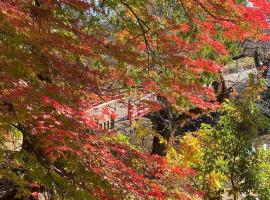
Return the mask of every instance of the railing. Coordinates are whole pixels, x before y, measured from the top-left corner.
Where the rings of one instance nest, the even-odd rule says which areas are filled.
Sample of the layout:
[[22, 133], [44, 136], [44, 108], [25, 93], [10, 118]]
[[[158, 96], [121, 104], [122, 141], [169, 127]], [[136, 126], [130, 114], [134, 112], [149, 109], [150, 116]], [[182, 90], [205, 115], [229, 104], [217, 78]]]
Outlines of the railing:
[[151, 101], [156, 100], [156, 98], [154, 94], [149, 94], [134, 102], [131, 102], [129, 99], [128, 106], [128, 119], [131, 126], [132, 122], [132, 121], [147, 114], [149, 112], [149, 108], [147, 103], [143, 101]]
[[[152, 101], [156, 99], [155, 95], [153, 94], [148, 94], [143, 97], [139, 99], [135, 99], [135, 101], [131, 101], [131, 98], [124, 99], [124, 97], [120, 95], [115, 97], [113, 100], [96, 105], [93, 107], [88, 111], [89, 115], [102, 116], [102, 115], [108, 118], [104, 120], [97, 120], [97, 123], [101, 129], [107, 130], [114, 129], [115, 127], [115, 123], [116, 119], [112, 118], [110, 115], [103, 112], [104, 108], [106, 108], [113, 112], [117, 111], [117, 107], [119, 111], [120, 107], [121, 107], [121, 117], [122, 118], [118, 118], [118, 120], [124, 118], [129, 120], [130, 126], [132, 123], [132, 121], [148, 113], [149, 111], [150, 110], [146, 101]], [[123, 101], [126, 102], [125, 106], [123, 107], [119, 106], [119, 104], [123, 104]], [[120, 113], [115, 113], [119, 115], [120, 115]], [[121, 103], [119, 102], [122, 101]]]
[[111, 118], [111, 119], [106, 121], [100, 122], [99, 123], [100, 128], [104, 130], [107, 130], [114, 129], [115, 121], [115, 120]]

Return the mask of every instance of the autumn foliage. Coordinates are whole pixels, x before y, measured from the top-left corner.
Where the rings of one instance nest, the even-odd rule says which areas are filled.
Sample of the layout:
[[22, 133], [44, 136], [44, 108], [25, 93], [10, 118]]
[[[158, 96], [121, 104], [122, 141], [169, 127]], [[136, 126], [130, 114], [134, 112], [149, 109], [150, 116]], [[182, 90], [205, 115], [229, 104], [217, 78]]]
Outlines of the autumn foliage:
[[[98, 102], [109, 100], [124, 90], [127, 96], [135, 92], [140, 93], [156, 93], [166, 97], [178, 111], [185, 111], [194, 107], [199, 107], [206, 111], [217, 109], [214, 91], [208, 85], [222, 68], [228, 57], [236, 47], [235, 43], [248, 39], [266, 40], [267, 36], [262, 30], [268, 27], [266, 18], [270, 10], [267, 2], [262, 0], [253, 1], [255, 7], [248, 7], [233, 0], [190, 0], [168, 1], [108, 0], [104, 1], [60, 0], [1, 0], [0, 5], [0, 101], [0, 133], [5, 133], [13, 126], [23, 134], [23, 144], [21, 154], [8, 166], [11, 168], [20, 165], [28, 172], [27, 160], [22, 163], [20, 159], [23, 154], [34, 159], [40, 166], [51, 181], [46, 182], [30, 176], [23, 177], [21, 181], [25, 184], [37, 182], [69, 198], [76, 189], [85, 195], [84, 198], [111, 199], [138, 198], [147, 199], [185, 199], [200, 198], [203, 194], [193, 189], [187, 179], [195, 173], [187, 169], [181, 169], [170, 166], [163, 158], [142, 153], [126, 145], [113, 141], [105, 141], [103, 136], [110, 134], [96, 128], [92, 117], [86, 115], [85, 111]], [[62, 181], [75, 188], [63, 190]]]

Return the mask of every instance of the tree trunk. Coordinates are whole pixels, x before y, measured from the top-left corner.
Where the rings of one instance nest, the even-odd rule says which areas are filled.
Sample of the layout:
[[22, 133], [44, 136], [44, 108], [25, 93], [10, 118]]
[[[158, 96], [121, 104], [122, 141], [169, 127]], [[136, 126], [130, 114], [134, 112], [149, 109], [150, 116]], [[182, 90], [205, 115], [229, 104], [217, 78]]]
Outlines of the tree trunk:
[[[147, 117], [152, 121], [155, 131], [163, 138], [165, 142], [161, 141], [159, 137], [155, 136], [153, 140], [152, 154], [156, 154], [162, 156], [166, 156], [169, 141], [173, 134], [173, 130], [177, 130], [176, 133], [184, 133], [180, 130], [179, 124], [186, 124], [191, 117], [190, 115], [184, 114], [176, 116], [172, 112], [170, 103], [166, 99], [165, 97], [157, 96], [158, 101], [160, 102], [163, 107], [163, 109], [157, 112], [151, 114]], [[230, 91], [228, 91], [225, 81], [221, 72], [219, 79], [213, 87], [216, 87], [215, 90], [218, 102], [221, 103], [227, 98], [229, 98]], [[195, 116], [199, 116], [205, 112], [201, 108], [195, 108], [188, 111]], [[202, 121], [198, 125], [198, 126], [206, 120], [206, 124], [210, 118], [204, 117]], [[214, 114], [215, 116], [218, 114]]]
[[150, 153], [155, 154], [162, 156], [166, 156], [167, 149], [169, 140], [171, 136], [171, 132], [170, 128], [166, 127], [166, 123], [163, 122], [163, 120], [159, 120], [161, 121], [157, 122], [156, 130], [159, 135], [165, 140], [165, 142], [161, 141], [159, 137], [155, 136], [153, 140], [152, 152]]
[[155, 129], [160, 136], [163, 137], [164, 141], [160, 141], [160, 137], [155, 136], [153, 140], [152, 153], [152, 154], [156, 154], [162, 156], [166, 156], [167, 146], [168, 148], [168, 143], [170, 139], [172, 134], [173, 118], [172, 112], [171, 109], [170, 104], [165, 97], [159, 96], [157, 96], [158, 101], [160, 102], [163, 108], [163, 109], [157, 112], [153, 113], [150, 118], [153, 124]]

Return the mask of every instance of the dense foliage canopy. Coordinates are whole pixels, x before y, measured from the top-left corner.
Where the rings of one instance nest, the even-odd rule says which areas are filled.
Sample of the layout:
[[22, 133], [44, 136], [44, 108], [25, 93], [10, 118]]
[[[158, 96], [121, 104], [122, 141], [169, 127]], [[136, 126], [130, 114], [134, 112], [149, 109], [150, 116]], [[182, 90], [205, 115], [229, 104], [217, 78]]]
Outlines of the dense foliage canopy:
[[218, 108], [213, 89], [208, 86], [229, 59], [229, 55], [238, 51], [237, 42], [247, 39], [266, 40], [268, 36], [262, 31], [268, 27], [266, 19], [270, 9], [266, 0], [253, 1], [253, 7], [247, 7], [244, 3], [233, 0], [180, 0], [176, 1], [156, 0], [105, 0], [101, 1], [79, 0], [1, 0], [0, 5], [0, 128], [1, 136], [5, 137], [6, 133], [19, 131], [23, 136], [22, 150], [18, 152], [3, 151], [1, 173], [5, 177], [13, 179], [20, 187], [22, 198], [26, 198], [32, 190], [34, 184], [40, 184], [60, 198], [73, 199], [169, 199], [186, 199], [199, 198], [203, 195], [191, 186], [187, 178], [194, 175], [194, 171], [169, 165], [163, 158], [142, 153], [117, 141], [105, 139], [113, 135], [97, 128], [92, 117], [84, 112], [98, 101], [111, 99], [120, 92], [130, 96], [136, 93], [155, 93], [167, 98], [177, 112], [186, 112], [191, 108], [198, 107], [207, 112]]

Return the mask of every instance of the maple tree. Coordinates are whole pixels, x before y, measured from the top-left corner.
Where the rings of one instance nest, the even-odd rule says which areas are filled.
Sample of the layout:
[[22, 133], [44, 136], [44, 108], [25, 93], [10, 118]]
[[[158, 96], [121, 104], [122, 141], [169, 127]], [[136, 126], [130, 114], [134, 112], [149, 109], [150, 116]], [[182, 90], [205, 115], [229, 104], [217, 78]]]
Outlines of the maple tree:
[[[20, 131], [23, 136], [22, 150], [16, 153], [5, 152], [4, 156], [14, 154], [12, 159], [5, 158], [5, 167], [1, 169], [2, 174], [17, 180], [19, 169], [30, 176], [22, 176], [18, 182], [22, 188], [29, 192], [29, 184], [40, 183], [68, 198], [79, 198], [116, 199], [130, 197], [165, 199], [169, 197], [184, 199], [198, 198], [202, 195], [191, 188], [183, 176], [192, 174], [192, 171], [171, 167], [163, 158], [143, 154], [125, 145], [112, 141], [104, 141], [103, 136], [109, 134], [97, 128], [92, 117], [86, 115], [85, 111], [98, 101], [111, 99], [125, 89], [127, 94], [153, 92], [166, 98], [177, 112], [186, 112], [191, 108], [198, 107], [206, 112], [218, 108], [213, 89], [207, 86], [221, 69], [231, 51], [235, 51], [234, 42], [250, 38], [263, 40], [268, 37], [261, 31], [267, 27], [266, 18], [269, 11], [267, 2], [262, 0], [254, 2], [254, 7], [250, 8], [233, 0], [181, 0], [177, 1], [153, 0], [142, 1], [134, 0], [110, 0], [98, 1], [66, 0], [0, 0], [0, 48], [1, 54], [0, 67], [0, 94], [1, 100], [0, 129], [3, 136], [11, 127]], [[93, 129], [92, 134], [88, 133], [86, 129]], [[22, 195], [30, 195], [23, 190]], [[37, 171], [44, 175], [36, 176]]]

